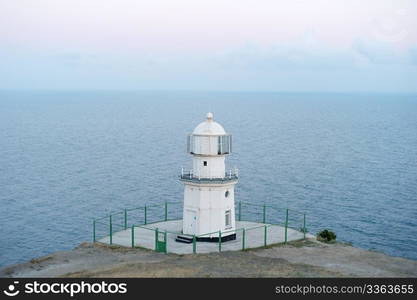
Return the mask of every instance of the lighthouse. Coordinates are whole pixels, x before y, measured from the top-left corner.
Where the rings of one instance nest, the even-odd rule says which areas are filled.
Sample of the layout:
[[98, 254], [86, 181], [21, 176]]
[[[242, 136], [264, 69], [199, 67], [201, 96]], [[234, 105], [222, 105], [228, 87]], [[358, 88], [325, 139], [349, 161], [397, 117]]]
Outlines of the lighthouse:
[[[183, 201], [169, 202], [148, 205], [119, 212], [93, 220], [93, 241], [130, 247], [142, 247], [165, 253], [171, 252], [179, 254], [221, 252], [224, 242], [226, 251], [242, 250], [261, 247], [266, 247], [273, 244], [316, 237], [307, 233], [306, 220], [306, 214], [264, 204], [238, 202], [238, 218], [235, 222], [235, 186], [238, 181], [238, 169], [233, 170], [226, 168], [225, 162], [227, 155], [232, 154], [232, 135], [226, 132], [224, 128], [215, 121], [212, 113], [208, 113], [205, 120], [198, 125], [187, 138], [187, 152], [191, 155], [192, 167], [188, 170], [182, 169], [179, 178], [184, 187]], [[104, 231], [110, 235], [99, 236], [107, 224]], [[280, 225], [285, 214], [285, 226]], [[254, 212], [255, 207], [259, 207], [259, 213]], [[113, 229], [122, 227], [118, 232]], [[292, 228], [288, 227], [290, 219]], [[192, 244], [191, 247], [182, 243]], [[251, 220], [243, 218], [249, 216]], [[250, 210], [245, 211], [249, 206]]]
[[236, 238], [235, 228], [235, 213], [234, 190], [235, 186], [238, 181], [238, 176], [237, 169], [231, 170], [226, 170], [225, 161], [226, 156], [232, 152], [232, 136], [226, 132], [220, 124], [214, 121], [213, 114], [208, 112], [206, 120], [199, 124], [192, 133], [188, 135], [187, 144], [187, 152], [192, 155], [192, 170], [186, 170], [182, 169], [180, 179], [184, 185], [183, 217], [182, 232], [184, 235], [178, 237], [176, 241], [183, 242], [189, 242], [189, 239], [185, 235], [195, 235], [198, 241], [210, 241], [215, 242], [219, 241], [219, 237], [224, 241], [232, 240]]

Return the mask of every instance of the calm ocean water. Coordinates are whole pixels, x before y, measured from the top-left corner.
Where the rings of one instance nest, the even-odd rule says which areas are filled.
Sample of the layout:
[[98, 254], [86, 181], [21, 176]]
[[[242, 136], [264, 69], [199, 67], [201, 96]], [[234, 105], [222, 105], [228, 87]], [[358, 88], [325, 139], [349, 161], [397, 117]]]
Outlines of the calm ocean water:
[[229, 166], [239, 167], [240, 181], [237, 187], [236, 200], [262, 204], [266, 203], [306, 211], [308, 215], [308, 229], [313, 232], [326, 227], [333, 229], [341, 240], [366, 249], [375, 249], [393, 255], [417, 259], [417, 95], [391, 95], [240, 93], [167, 92], [0, 92], [0, 262], [1, 266], [23, 261], [58, 250], [69, 249], [92, 237], [91, 226], [93, 218], [125, 208], [182, 199], [182, 185], [177, 179], [181, 166], [190, 166], [192, 160], [185, 152], [187, 134], [213, 110], [215, 119], [234, 135], [234, 153], [227, 160]]

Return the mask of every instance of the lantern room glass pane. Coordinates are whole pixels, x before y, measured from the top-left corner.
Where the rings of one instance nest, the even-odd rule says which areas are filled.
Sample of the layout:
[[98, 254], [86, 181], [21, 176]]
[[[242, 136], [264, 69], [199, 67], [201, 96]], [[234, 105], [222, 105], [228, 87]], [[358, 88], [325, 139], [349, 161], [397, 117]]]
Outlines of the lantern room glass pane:
[[[187, 136], [187, 152], [193, 154], [200, 154], [202, 146], [204, 149], [208, 146], [203, 143], [209, 143], [210, 136], [195, 136], [191, 134]], [[232, 151], [232, 136], [230, 135], [223, 135], [221, 136], [217, 136], [217, 154], [221, 155], [224, 154], [230, 154]], [[198, 143], [200, 144], [196, 144], [196, 142]]]
[[218, 139], [218, 154], [227, 154], [231, 153], [231, 135], [225, 135], [223, 136], [219, 136]]
[[187, 152], [189, 153], [193, 153], [192, 144], [192, 137], [193, 136], [189, 135], [187, 137]]

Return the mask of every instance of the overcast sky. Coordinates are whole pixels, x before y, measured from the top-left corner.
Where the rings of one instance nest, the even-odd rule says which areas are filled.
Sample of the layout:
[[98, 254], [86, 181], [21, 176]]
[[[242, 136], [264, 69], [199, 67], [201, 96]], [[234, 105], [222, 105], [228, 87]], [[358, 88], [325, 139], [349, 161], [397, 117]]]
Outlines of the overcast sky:
[[228, 90], [303, 91], [417, 92], [417, 0], [191, 0], [0, 0], [0, 89], [132, 89]]

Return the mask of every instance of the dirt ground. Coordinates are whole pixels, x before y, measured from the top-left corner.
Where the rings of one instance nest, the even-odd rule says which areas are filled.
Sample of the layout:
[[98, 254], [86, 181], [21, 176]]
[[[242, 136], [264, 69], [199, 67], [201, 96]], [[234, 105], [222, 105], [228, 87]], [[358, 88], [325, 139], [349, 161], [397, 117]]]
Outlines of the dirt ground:
[[241, 251], [204, 254], [191, 254], [187, 255], [165, 254], [143, 249], [134, 249], [97, 244], [84, 243], [72, 250], [59, 252], [23, 263], [0, 269], [0, 277], [345, 277], [417, 277], [417, 261], [394, 257], [377, 252], [364, 250], [340, 243], [330, 244], [321, 243], [312, 239], [272, 247]]

